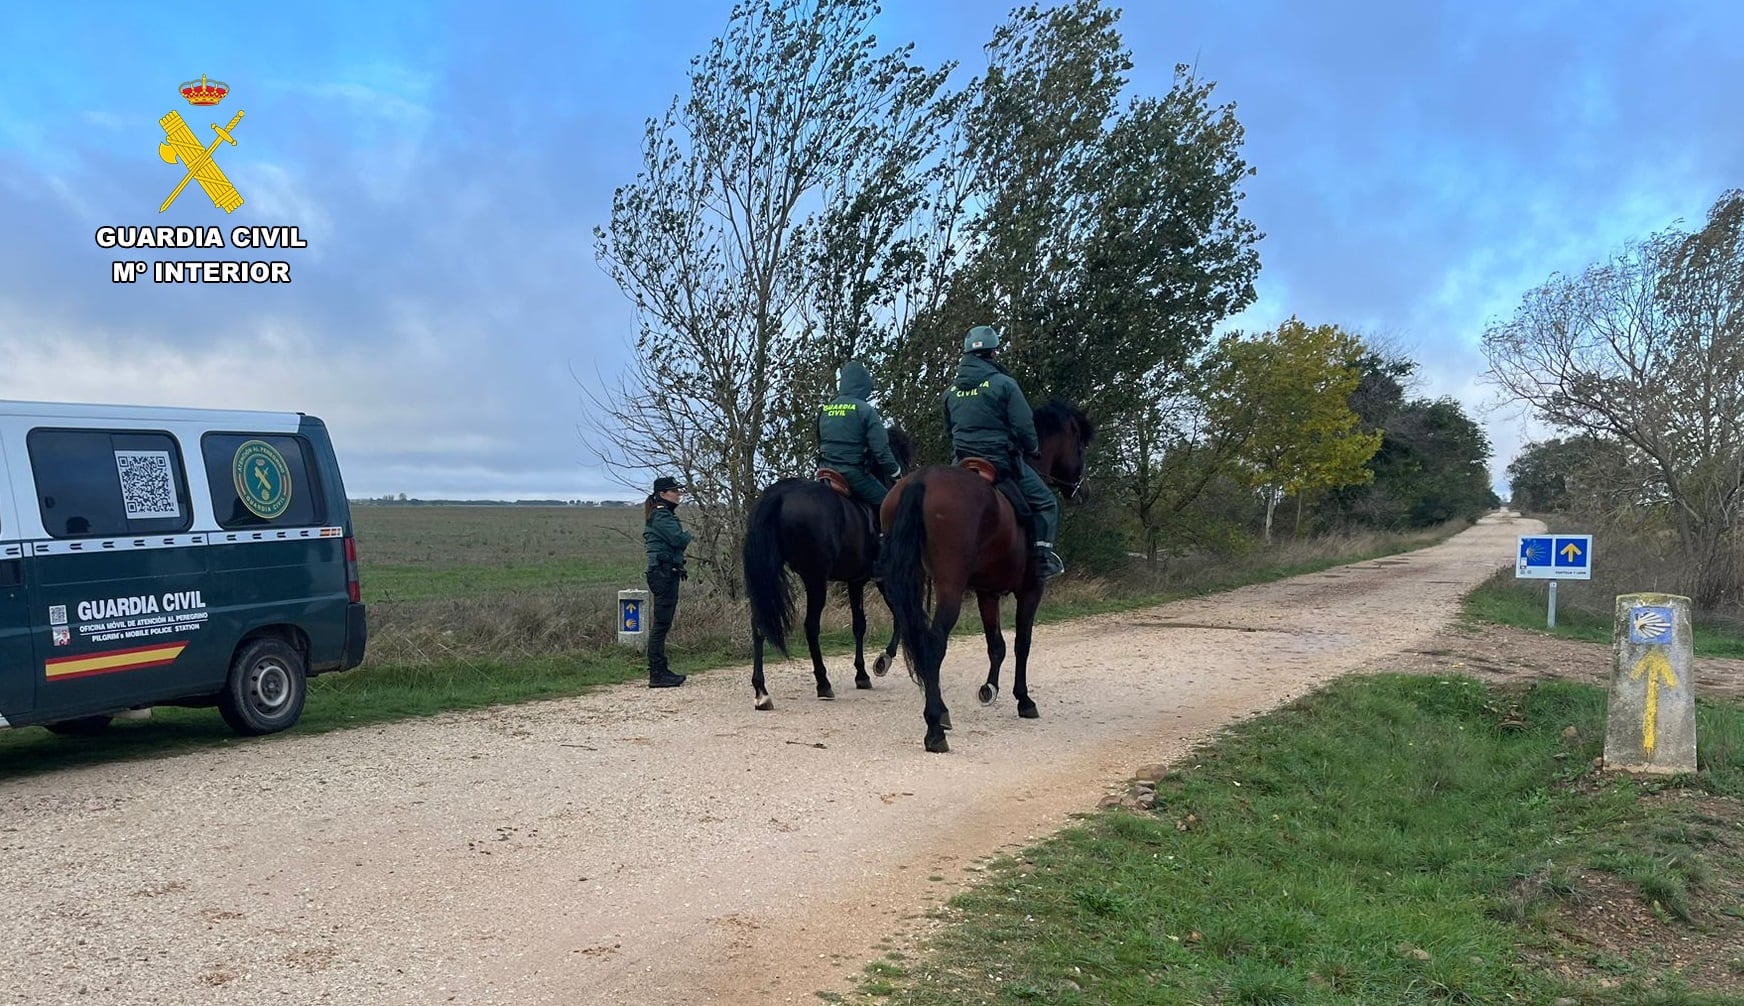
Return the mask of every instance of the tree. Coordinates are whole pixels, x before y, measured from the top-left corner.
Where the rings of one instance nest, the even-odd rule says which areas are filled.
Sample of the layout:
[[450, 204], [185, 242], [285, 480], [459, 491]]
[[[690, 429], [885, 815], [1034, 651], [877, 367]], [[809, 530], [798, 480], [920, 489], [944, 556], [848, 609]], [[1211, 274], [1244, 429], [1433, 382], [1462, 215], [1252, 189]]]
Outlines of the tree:
[[[878, 10], [869, 0], [746, 0], [734, 6], [727, 31], [691, 64], [689, 96], [646, 125], [642, 171], [614, 194], [610, 223], [595, 230], [598, 258], [636, 307], [636, 361], [593, 418], [594, 448], [611, 468], [622, 471], [680, 473], [692, 488], [700, 513], [694, 554], [730, 593], [735, 589], [737, 533], [760, 487], [793, 461], [793, 417], [770, 404], [788, 397], [795, 369], [815, 364], [817, 354], [806, 316], [818, 259], [813, 235], [854, 219], [870, 220], [880, 256], [888, 215], [866, 206], [857, 214], [843, 209], [844, 201], [873, 200], [914, 136], [914, 124], [941, 77], [909, 64], [909, 47], [879, 55], [867, 26]], [[850, 289], [843, 312], [854, 317], [857, 292]]]
[[1065, 397], [1094, 414], [1107, 429], [1135, 428], [1142, 404], [1180, 392], [1183, 377], [1219, 322], [1253, 302], [1260, 233], [1240, 212], [1241, 183], [1254, 172], [1239, 155], [1245, 135], [1232, 106], [1212, 104], [1213, 86], [1177, 66], [1174, 84], [1162, 98], [1134, 97], [1120, 110], [1131, 58], [1117, 30], [1119, 13], [1094, 0], [1079, 0], [1054, 9], [1019, 8], [988, 43], [989, 70], [964, 92], [959, 177], [968, 181], [960, 245], [945, 296], [913, 325], [897, 352], [905, 385], [917, 389], [902, 405], [928, 424], [957, 360], [962, 333], [976, 323], [1000, 326], [1010, 347], [1004, 361], [1037, 397]]
[[1527, 295], [1511, 320], [1492, 326], [1483, 337], [1490, 379], [1557, 429], [1616, 442], [1641, 457], [1649, 482], [1636, 488], [1639, 498], [1659, 498], [1681, 548], [1693, 599], [1707, 607], [1736, 596], [1744, 582], [1738, 554], [1740, 506], [1744, 504], [1744, 192], [1725, 193], [1710, 210], [1706, 226], [1692, 234], [1673, 228], [1626, 246], [1621, 252], [1575, 276], [1557, 275]]
[[1328, 507], [1335, 520], [1391, 530], [1427, 526], [1458, 518], [1474, 519], [1500, 502], [1492, 490], [1487, 466], [1492, 451], [1486, 435], [1454, 399], [1406, 398], [1406, 384], [1418, 365], [1392, 350], [1380, 351], [1366, 345], [1357, 366], [1362, 375], [1349, 400], [1362, 432], [1381, 435], [1380, 447], [1367, 464], [1374, 477], [1365, 483], [1338, 488], [1329, 493]]
[[1630, 457], [1627, 449], [1614, 441], [1585, 435], [1568, 438], [1555, 438], [1528, 444], [1508, 466], [1513, 506], [1524, 512], [1566, 512], [1598, 505], [1601, 510], [1616, 505], [1632, 506], [1642, 502], [1641, 488], [1652, 476]]
[[1265, 502], [1264, 541], [1271, 543], [1274, 508], [1283, 498], [1306, 491], [1363, 482], [1374, 477], [1366, 464], [1380, 446], [1380, 433], [1361, 433], [1347, 401], [1361, 379], [1362, 346], [1356, 338], [1330, 325], [1311, 327], [1293, 317], [1273, 332], [1251, 339], [1234, 332], [1219, 341], [1207, 372], [1211, 426], [1240, 433], [1242, 444], [1235, 461], [1251, 486], [1261, 491]]
[[[1382, 447], [1374, 464], [1375, 480], [1401, 507], [1405, 527], [1426, 527], [1456, 519], [1472, 520], [1500, 503], [1491, 486], [1488, 464], [1492, 449], [1481, 427], [1466, 415], [1461, 405], [1450, 396], [1436, 399], [1415, 399], [1402, 408], [1384, 432]], [[1381, 452], [1388, 456], [1380, 463]]]

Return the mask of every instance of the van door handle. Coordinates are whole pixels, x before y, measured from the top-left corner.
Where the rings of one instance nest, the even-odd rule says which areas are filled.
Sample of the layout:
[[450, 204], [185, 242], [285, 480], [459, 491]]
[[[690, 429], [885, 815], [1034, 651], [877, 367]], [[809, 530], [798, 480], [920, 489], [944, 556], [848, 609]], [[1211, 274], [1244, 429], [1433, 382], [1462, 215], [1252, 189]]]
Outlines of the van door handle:
[[23, 566], [22, 559], [6, 559], [0, 561], [0, 588], [13, 587], [23, 586]]

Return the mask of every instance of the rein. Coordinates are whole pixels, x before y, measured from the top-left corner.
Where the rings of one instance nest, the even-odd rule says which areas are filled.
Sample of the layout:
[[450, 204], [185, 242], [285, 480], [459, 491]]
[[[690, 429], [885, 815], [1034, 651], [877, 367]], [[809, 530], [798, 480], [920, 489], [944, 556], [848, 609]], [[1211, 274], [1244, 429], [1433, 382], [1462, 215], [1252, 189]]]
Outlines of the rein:
[[1081, 476], [1077, 482], [1069, 483], [1057, 478], [1050, 473], [1043, 476], [1045, 482], [1051, 486], [1061, 491], [1069, 498], [1074, 497], [1081, 488], [1085, 480], [1085, 476]]

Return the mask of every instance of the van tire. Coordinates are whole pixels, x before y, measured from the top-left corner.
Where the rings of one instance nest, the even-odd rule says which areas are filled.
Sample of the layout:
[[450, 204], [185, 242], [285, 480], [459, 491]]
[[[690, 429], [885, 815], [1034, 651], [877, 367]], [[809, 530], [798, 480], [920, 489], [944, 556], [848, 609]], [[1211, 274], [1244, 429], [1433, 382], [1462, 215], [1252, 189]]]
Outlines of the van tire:
[[53, 733], [61, 736], [78, 737], [96, 736], [105, 732], [114, 718], [110, 715], [94, 715], [45, 724], [46, 729]]
[[277, 638], [259, 638], [245, 645], [234, 660], [218, 704], [225, 722], [237, 733], [246, 736], [264, 735], [286, 729], [298, 722], [308, 693], [304, 659], [295, 648]]

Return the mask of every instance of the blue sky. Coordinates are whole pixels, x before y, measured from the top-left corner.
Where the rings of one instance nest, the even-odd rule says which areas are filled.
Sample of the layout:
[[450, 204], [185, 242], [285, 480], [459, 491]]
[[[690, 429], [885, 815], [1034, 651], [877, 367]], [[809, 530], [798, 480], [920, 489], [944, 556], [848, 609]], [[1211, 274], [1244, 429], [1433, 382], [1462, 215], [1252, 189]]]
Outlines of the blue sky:
[[[639, 166], [643, 123], [683, 90], [687, 65], [727, 23], [730, 1], [644, 5], [291, 4], [172, 16], [149, 4], [28, 5], [8, 16], [0, 63], [0, 397], [303, 410], [328, 420], [354, 495], [600, 498], [638, 495], [590, 464], [578, 431], [588, 406], [577, 378], [618, 372], [635, 324], [625, 297], [595, 264], [591, 231]], [[1120, 22], [1134, 57], [1133, 92], [1163, 94], [1175, 63], [1193, 63], [1247, 127], [1247, 212], [1262, 230], [1260, 300], [1230, 327], [1267, 328], [1292, 315], [1378, 337], [1422, 362], [1415, 393], [1458, 396], [1491, 434], [1497, 477], [1531, 430], [1480, 381], [1482, 329], [1555, 271], [1577, 270], [1629, 240], [1676, 223], [1695, 224], [1725, 188], [1744, 185], [1744, 132], [1735, 125], [1744, 90], [1744, 4], [1713, 2], [1193, 2], [1133, 4]], [[280, 287], [113, 285], [100, 225], [297, 225], [310, 247], [287, 252], [294, 282]], [[980, 47], [1010, 10], [1006, 3], [887, 1], [877, 32], [888, 43], [914, 41], [921, 62], [959, 61], [965, 78], [985, 65]], [[203, 139], [242, 108], [237, 144], [214, 155], [247, 201], [227, 218], [192, 187], [161, 217], [156, 208], [182, 173], [157, 159], [158, 118], [176, 108]], [[176, 88], [203, 73], [233, 88], [217, 109], [189, 108]], [[225, 249], [187, 257], [269, 258]]]

